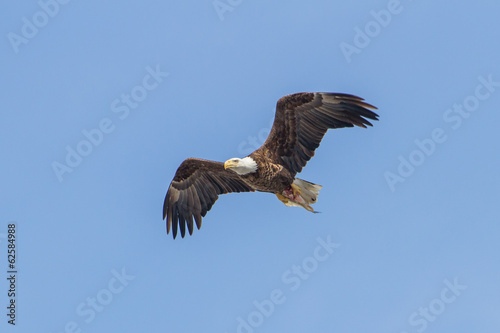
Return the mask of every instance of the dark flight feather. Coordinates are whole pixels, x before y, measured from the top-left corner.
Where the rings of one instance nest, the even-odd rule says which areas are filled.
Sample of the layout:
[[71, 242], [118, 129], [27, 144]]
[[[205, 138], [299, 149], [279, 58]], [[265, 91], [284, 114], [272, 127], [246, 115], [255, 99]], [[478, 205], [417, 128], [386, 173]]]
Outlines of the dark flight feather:
[[253, 192], [253, 189], [240, 179], [238, 175], [231, 171], [225, 170], [223, 163], [193, 158], [188, 158], [182, 162], [177, 171], [166, 195], [163, 208], [163, 219], [167, 218], [167, 234], [172, 229], [174, 240], [176, 236], [179, 228], [181, 237], [184, 237], [186, 232], [186, 225], [190, 236], [193, 232], [193, 221], [200, 230], [202, 218], [207, 213], [218, 198], [218, 195], [234, 192]]
[[372, 125], [366, 118], [373, 120], [378, 120], [378, 115], [370, 110], [378, 108], [366, 103], [363, 99], [353, 95], [336, 93], [297, 93], [281, 98], [277, 103], [275, 118], [270, 134], [264, 144], [252, 154], [270, 157], [273, 163], [284, 165], [294, 175], [300, 172], [314, 154], [327, 130], [331, 129], [357, 126], [365, 128]]

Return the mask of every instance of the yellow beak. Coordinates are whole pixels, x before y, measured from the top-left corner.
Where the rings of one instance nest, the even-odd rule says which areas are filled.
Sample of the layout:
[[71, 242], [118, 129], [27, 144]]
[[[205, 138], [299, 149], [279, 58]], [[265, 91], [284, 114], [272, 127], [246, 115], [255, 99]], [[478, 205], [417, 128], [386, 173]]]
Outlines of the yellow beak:
[[230, 160], [227, 160], [224, 164], [224, 168], [226, 169], [237, 166], [237, 165], [234, 161]]

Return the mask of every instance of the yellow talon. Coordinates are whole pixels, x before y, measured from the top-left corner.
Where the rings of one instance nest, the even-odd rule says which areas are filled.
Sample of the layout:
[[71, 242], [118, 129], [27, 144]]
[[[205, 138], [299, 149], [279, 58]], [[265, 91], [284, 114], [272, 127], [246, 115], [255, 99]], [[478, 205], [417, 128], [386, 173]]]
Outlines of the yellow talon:
[[278, 193], [275, 193], [275, 194], [279, 200], [283, 202], [286, 206], [288, 204], [290, 200], [284, 196]]
[[301, 191], [300, 187], [292, 183], [291, 186], [293, 193], [294, 198], [298, 195], [302, 194], [301, 193]]

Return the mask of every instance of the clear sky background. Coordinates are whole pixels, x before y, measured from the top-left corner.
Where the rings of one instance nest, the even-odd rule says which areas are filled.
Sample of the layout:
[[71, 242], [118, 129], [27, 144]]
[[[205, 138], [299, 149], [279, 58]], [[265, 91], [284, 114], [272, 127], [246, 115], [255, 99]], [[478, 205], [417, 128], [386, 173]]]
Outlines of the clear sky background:
[[[431, 1], [285, 1], [235, 0], [205, 1], [67, 1], [4, 1], [0, 16], [2, 116], [0, 124], [1, 171], [0, 176], [0, 326], [2, 332], [387, 332], [498, 332], [500, 328], [500, 130], [500, 45], [498, 41], [500, 3], [496, 1], [435, 2]], [[380, 121], [367, 129], [353, 128], [329, 131], [300, 177], [324, 186], [314, 208], [323, 213], [314, 215], [301, 208], [288, 208], [268, 193], [222, 195], [192, 236], [174, 240], [167, 234], [161, 214], [165, 192], [180, 162], [191, 156], [221, 161], [246, 154], [263, 142], [273, 117], [276, 100], [287, 94], [305, 91], [345, 92], [360, 96], [379, 108]], [[7, 224], [17, 223], [16, 327], [7, 324]]]

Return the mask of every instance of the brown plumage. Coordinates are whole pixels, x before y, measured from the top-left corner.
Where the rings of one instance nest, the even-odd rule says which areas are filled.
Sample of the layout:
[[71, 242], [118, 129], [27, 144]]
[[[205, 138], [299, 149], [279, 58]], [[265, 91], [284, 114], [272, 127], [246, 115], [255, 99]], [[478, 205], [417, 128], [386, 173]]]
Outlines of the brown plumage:
[[[320, 186], [294, 178], [312, 157], [328, 129], [358, 126], [365, 128], [372, 125], [366, 118], [378, 121], [378, 115], [370, 110], [376, 108], [356, 96], [337, 93], [297, 93], [281, 98], [277, 103], [275, 118], [271, 131], [265, 143], [246, 158], [245, 163], [256, 164], [256, 170], [248, 170], [248, 165], [241, 171], [229, 160], [224, 163], [192, 158], [187, 159], [179, 166], [166, 194], [163, 210], [163, 218], [167, 220], [167, 234], [172, 229], [174, 240], [180, 228], [181, 237], [185, 237], [186, 225], [190, 235], [193, 231], [193, 220], [199, 230], [202, 219], [211, 208], [220, 194], [236, 192], [250, 192], [257, 191], [275, 193], [285, 204], [295, 206], [299, 205], [311, 211], [309, 204], [315, 203]], [[300, 198], [296, 196], [297, 185], [300, 187], [297, 193], [304, 192]]]
[[198, 230], [201, 226], [201, 220], [211, 208], [217, 199], [218, 195], [235, 192], [249, 192], [254, 190], [241, 180], [237, 174], [231, 171], [224, 169], [224, 164], [220, 162], [211, 161], [193, 158], [188, 158], [181, 163], [171, 183], [165, 199], [163, 210], [163, 218], [167, 217], [167, 233], [169, 233], [172, 225], [173, 236], [176, 237], [178, 224], [182, 237], [184, 237], [186, 224], [191, 235], [193, 231], [193, 216], [196, 223]]

